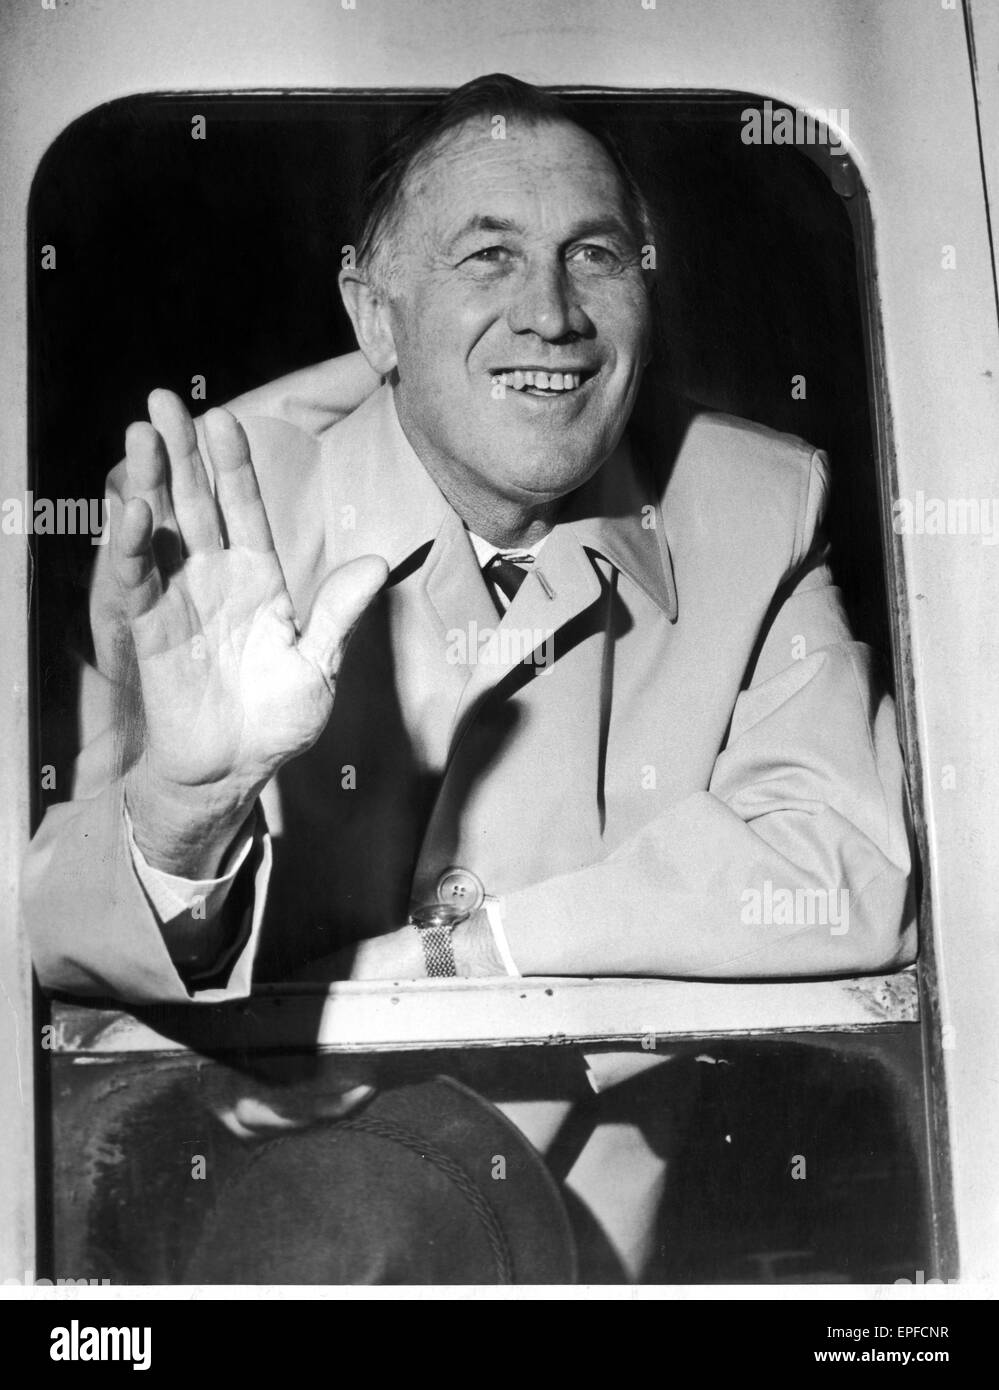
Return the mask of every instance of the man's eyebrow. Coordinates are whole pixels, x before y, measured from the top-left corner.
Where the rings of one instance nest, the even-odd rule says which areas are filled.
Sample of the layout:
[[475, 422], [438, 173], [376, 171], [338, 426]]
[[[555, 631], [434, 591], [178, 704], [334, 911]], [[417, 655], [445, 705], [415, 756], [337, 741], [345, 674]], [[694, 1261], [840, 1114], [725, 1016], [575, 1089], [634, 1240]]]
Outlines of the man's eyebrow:
[[470, 218], [452, 235], [447, 240], [445, 250], [449, 250], [467, 236], [479, 232], [519, 232], [523, 230], [516, 222], [511, 219], [488, 214], [479, 214]]
[[595, 218], [585, 219], [573, 226], [565, 239], [568, 243], [589, 236], [611, 236], [622, 237], [630, 241], [634, 241], [634, 230], [629, 224], [626, 219], [615, 214], [611, 214]]
[[[614, 236], [631, 241], [635, 240], [634, 232], [625, 219], [614, 214], [584, 219], [570, 227], [562, 239], [566, 244], [587, 236]], [[445, 252], [450, 251], [466, 237], [479, 232], [510, 232], [523, 233], [524, 228], [513, 219], [489, 214], [479, 214], [468, 219], [447, 241], [444, 248]]]

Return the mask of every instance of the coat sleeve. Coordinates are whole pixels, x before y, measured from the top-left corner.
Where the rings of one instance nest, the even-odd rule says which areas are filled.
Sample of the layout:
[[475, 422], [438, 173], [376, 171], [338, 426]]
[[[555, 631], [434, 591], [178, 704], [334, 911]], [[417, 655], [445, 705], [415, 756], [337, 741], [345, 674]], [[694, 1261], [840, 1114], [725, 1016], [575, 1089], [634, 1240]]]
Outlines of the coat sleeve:
[[[71, 800], [49, 808], [27, 851], [21, 878], [22, 915], [40, 980], [44, 987], [87, 996], [115, 997], [132, 1002], [218, 1002], [250, 993], [254, 954], [266, 897], [271, 849], [262, 811], [256, 814], [251, 852], [226, 902], [228, 949], [220, 956], [218, 973], [210, 979], [185, 979], [176, 968], [166, 941], [190, 938], [192, 923], [162, 924], [135, 871], [124, 812], [123, 774], [134, 755], [136, 712], [130, 705], [131, 643], [106, 547], [99, 549], [89, 605], [97, 666], [82, 670], [79, 721], [83, 749], [75, 765]], [[298, 439], [311, 441], [362, 403], [379, 382], [358, 351], [302, 370], [246, 394], [229, 405], [239, 417], [256, 416], [279, 423]], [[106, 489], [114, 522], [124, 464], [110, 473]], [[282, 455], [276, 464], [286, 468], [290, 461]]]
[[878, 690], [869, 648], [853, 640], [817, 529], [824, 496], [821, 456], [815, 456], [802, 558], [775, 597], [750, 674], [734, 705], [728, 736], [716, 760], [708, 788], [675, 803], [600, 863], [511, 893], [501, 903], [513, 959], [524, 974], [631, 975], [737, 979], [848, 975], [894, 969], [912, 961], [916, 949], [906, 784], [891, 699]]
[[[258, 815], [249, 856], [223, 909], [227, 916], [228, 960], [215, 976], [186, 980], [173, 962], [166, 938], [171, 924], [162, 924], [140, 883], [129, 845], [115, 716], [122, 719], [120, 688], [98, 671], [88, 666], [81, 675], [86, 722], [105, 725], [83, 750], [75, 765], [72, 799], [49, 808], [26, 853], [21, 880], [22, 915], [40, 982], [45, 988], [89, 997], [113, 997], [132, 1002], [212, 1003], [249, 994], [254, 950], [260, 927], [270, 862], [270, 845], [262, 815]], [[179, 923], [178, 939], [191, 931], [188, 923]]]

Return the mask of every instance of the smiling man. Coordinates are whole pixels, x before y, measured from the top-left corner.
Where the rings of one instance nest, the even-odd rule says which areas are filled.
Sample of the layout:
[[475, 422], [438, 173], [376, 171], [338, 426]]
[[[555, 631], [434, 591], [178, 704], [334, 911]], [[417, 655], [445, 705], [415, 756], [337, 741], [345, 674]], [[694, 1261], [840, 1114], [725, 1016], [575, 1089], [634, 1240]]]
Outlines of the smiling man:
[[601, 144], [572, 123], [512, 118], [493, 139], [495, 128], [484, 110], [456, 127], [417, 156], [409, 171], [404, 205], [376, 220], [359, 248], [362, 271], [341, 276], [342, 290], [364, 354], [382, 376], [396, 373], [395, 404], [403, 431], [431, 477], [471, 530], [497, 546], [528, 546], [549, 534], [564, 498], [586, 482], [614, 450], [625, 428], [649, 354], [649, 296], [641, 268], [643, 243], [648, 251], [653, 230], [647, 212]]
[[[650, 352], [656, 239], [651, 212], [613, 146], [571, 119], [557, 99], [509, 78], [492, 76], [463, 87], [402, 136], [372, 184], [365, 233], [340, 286], [363, 355], [297, 373], [192, 422], [178, 397], [156, 390], [110, 482], [111, 544], [99, 559], [91, 611], [100, 673], [89, 678], [83, 720], [94, 736], [81, 758], [72, 802], [49, 809], [26, 864], [25, 910], [44, 982], [67, 990], [136, 1000], [211, 1001], [245, 995], [256, 981], [463, 974], [648, 975], [734, 978], [853, 974], [909, 961], [914, 940], [903, 775], [890, 701], [874, 687], [868, 650], [851, 640], [818, 528], [828, 488], [825, 458], [797, 440], [730, 418], [673, 411], [640, 449], [626, 431]], [[751, 905], [784, 893], [848, 905], [835, 919], [813, 911], [765, 923]], [[532, 639], [493, 643], [488, 660], [474, 635], [485, 630]]]

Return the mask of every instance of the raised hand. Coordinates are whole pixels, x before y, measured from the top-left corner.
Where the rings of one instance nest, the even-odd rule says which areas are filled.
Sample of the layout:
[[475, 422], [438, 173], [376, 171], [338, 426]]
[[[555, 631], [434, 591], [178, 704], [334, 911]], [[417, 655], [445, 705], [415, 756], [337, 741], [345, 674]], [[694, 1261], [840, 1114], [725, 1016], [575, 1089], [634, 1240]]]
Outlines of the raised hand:
[[331, 573], [319, 591], [305, 627], [299, 624], [280, 566], [242, 427], [226, 410], [211, 410], [204, 420], [217, 497], [213, 496], [191, 417], [179, 397], [162, 389], [149, 396], [150, 423], [134, 423], [126, 434], [126, 475], [122, 511], [111, 519], [111, 557], [122, 591], [135, 647], [145, 723], [144, 755], [128, 775], [127, 794], [137, 841], [151, 864], [192, 877], [211, 873], [260, 790], [280, 766], [315, 743], [331, 714], [338, 668], [349, 632], [387, 577], [387, 564], [377, 556], [363, 557]]

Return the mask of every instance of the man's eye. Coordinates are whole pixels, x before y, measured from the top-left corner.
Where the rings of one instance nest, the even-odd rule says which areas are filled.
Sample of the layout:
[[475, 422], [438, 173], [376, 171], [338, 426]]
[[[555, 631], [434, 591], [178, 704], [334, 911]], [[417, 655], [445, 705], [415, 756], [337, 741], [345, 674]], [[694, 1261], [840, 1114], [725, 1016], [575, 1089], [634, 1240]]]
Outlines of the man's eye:
[[585, 244], [575, 248], [569, 253], [568, 260], [574, 265], [587, 270], [605, 273], [611, 272], [621, 268], [622, 262], [617, 253], [607, 247], [594, 244]]
[[506, 247], [499, 245], [493, 245], [477, 250], [466, 257], [465, 261], [473, 264], [500, 265], [506, 263], [510, 258], [511, 253]]

